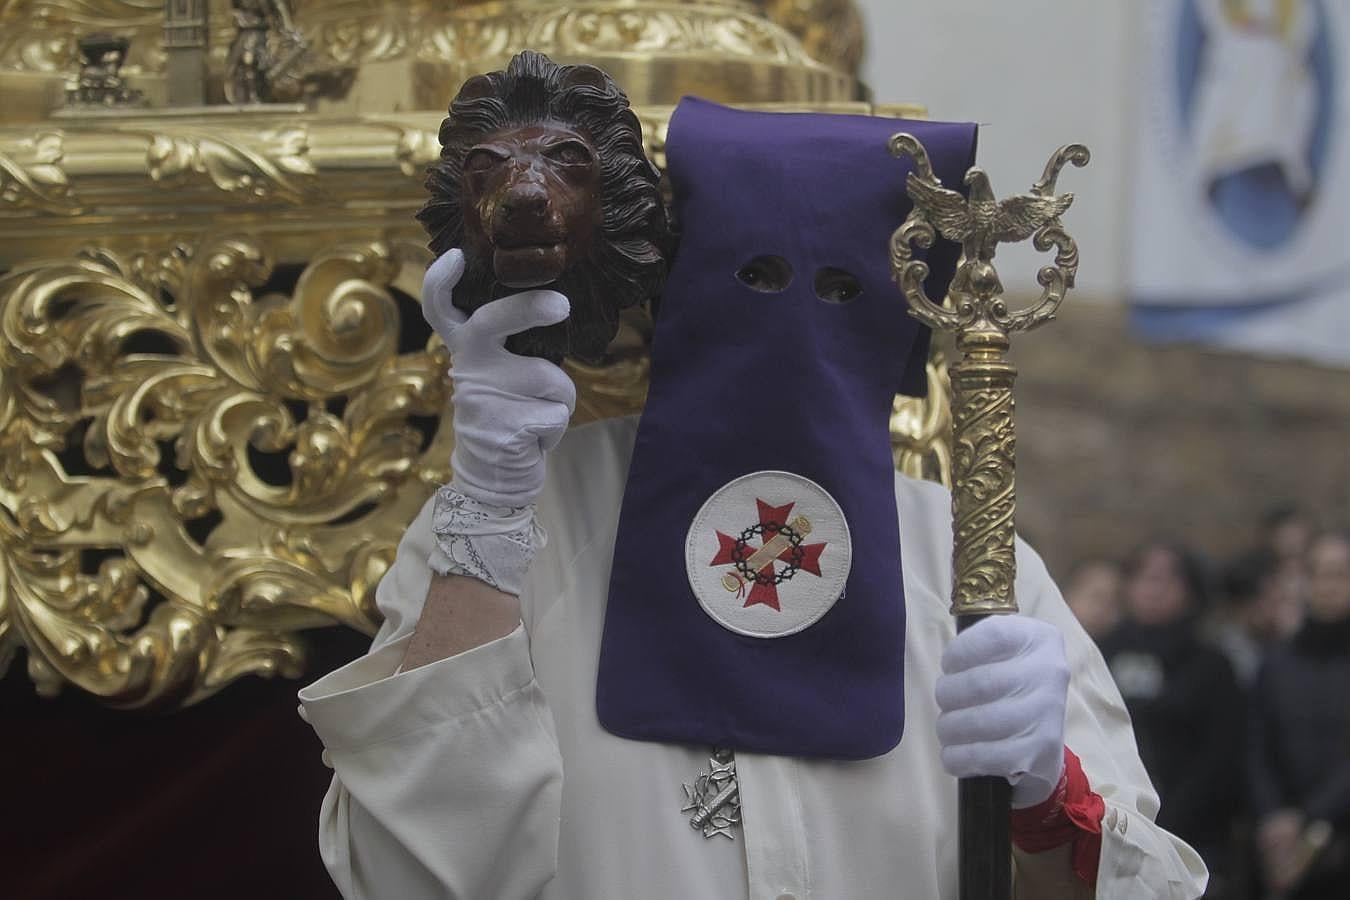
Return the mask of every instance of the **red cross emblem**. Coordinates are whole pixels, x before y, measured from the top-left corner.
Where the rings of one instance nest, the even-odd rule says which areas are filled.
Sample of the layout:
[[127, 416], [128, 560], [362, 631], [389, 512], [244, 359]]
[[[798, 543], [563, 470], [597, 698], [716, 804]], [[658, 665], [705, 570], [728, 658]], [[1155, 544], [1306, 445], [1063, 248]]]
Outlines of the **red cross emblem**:
[[[722, 586], [741, 597], [747, 584], [751, 585], [743, 607], [762, 604], [781, 611], [777, 585], [792, 579], [801, 570], [821, 577], [820, 556], [828, 543], [806, 544], [804, 539], [813, 529], [808, 517], [800, 515], [788, 520], [795, 503], [774, 507], [757, 498], [759, 522], [743, 530], [738, 538], [717, 530], [719, 549], [710, 566], [734, 566], [722, 578]], [[758, 547], [751, 543], [756, 540], [761, 541]]]

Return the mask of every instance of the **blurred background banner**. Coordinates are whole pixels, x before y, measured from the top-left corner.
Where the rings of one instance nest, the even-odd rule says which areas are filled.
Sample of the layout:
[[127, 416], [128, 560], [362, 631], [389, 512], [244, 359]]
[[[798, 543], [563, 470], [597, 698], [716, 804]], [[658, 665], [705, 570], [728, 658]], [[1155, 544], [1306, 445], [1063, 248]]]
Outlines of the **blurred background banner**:
[[1204, 342], [1265, 355], [1290, 356], [1338, 366], [1350, 365], [1350, 212], [1350, 116], [1346, 88], [1350, 67], [1350, 6], [1326, 0], [1147, 0], [1136, 5], [1140, 23], [1137, 54], [1131, 239], [1127, 279], [1134, 329], [1146, 340]]

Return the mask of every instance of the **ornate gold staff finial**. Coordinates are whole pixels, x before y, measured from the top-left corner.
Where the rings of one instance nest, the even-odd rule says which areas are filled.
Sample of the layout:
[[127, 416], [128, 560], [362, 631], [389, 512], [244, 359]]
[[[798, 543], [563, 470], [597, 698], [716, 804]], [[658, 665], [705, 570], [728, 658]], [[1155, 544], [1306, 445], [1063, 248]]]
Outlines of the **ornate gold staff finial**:
[[[963, 178], [970, 197], [941, 186], [922, 144], [909, 133], [893, 135], [888, 146], [895, 157], [913, 156], [915, 169], [907, 176], [907, 191], [914, 204], [911, 212], [892, 237], [890, 251], [893, 273], [916, 318], [933, 328], [953, 332], [962, 359], [951, 367], [954, 432], [953, 475], [954, 581], [952, 614], [962, 616], [1015, 612], [1014, 577], [1015, 442], [1012, 387], [1017, 370], [1005, 359], [1012, 333], [1030, 330], [1052, 319], [1074, 279], [1078, 263], [1077, 246], [1058, 218], [1072, 205], [1073, 194], [1054, 194], [1057, 177], [1064, 165], [1086, 166], [1090, 154], [1085, 146], [1073, 143], [1056, 151], [1030, 192], [996, 201], [986, 172], [972, 166]], [[1039, 251], [1056, 250], [1054, 262], [1038, 270], [1041, 297], [1027, 309], [1009, 310], [993, 260], [998, 245], [1030, 239]], [[914, 247], [930, 248], [938, 235], [963, 246], [945, 306], [932, 302], [923, 289], [929, 266], [914, 256]]]
[[[1015, 483], [1015, 441], [1012, 387], [1017, 370], [1006, 360], [1011, 334], [1037, 327], [1052, 318], [1074, 279], [1078, 262], [1077, 247], [1058, 219], [1072, 205], [1072, 194], [1053, 194], [1058, 174], [1068, 162], [1083, 167], [1090, 157], [1083, 145], [1069, 145], [1056, 152], [1030, 193], [996, 201], [984, 170], [971, 167], [963, 178], [970, 197], [943, 187], [935, 175], [924, 147], [911, 134], [894, 135], [889, 144], [893, 156], [913, 156], [916, 165], [906, 179], [913, 210], [892, 237], [890, 252], [894, 277], [910, 305], [912, 314], [932, 328], [953, 331], [962, 359], [950, 368], [953, 421], [953, 612], [960, 630], [991, 613], [1016, 613], [1014, 529]], [[1011, 896], [1010, 785], [1004, 778], [961, 778], [958, 791], [959, 883], [961, 900], [1006, 900]], [[1028, 308], [1009, 311], [993, 260], [998, 244], [1030, 239], [1039, 251], [1057, 250], [1053, 263], [1038, 270], [1042, 296]], [[930, 248], [938, 235], [963, 246], [944, 306], [932, 302], [923, 289], [930, 267], [913, 256], [913, 247]]]

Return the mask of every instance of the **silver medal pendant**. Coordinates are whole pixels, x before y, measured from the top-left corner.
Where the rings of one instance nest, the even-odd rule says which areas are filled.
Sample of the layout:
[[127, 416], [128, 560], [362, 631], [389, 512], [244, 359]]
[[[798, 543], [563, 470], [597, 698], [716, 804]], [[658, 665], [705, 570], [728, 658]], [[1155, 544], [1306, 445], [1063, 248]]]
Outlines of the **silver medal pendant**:
[[732, 830], [741, 824], [739, 790], [736, 777], [734, 752], [729, 749], [715, 749], [709, 760], [709, 770], [698, 775], [692, 784], [683, 784], [686, 801], [680, 812], [691, 812], [690, 825], [708, 839], [718, 835], [734, 840], [735, 836]]

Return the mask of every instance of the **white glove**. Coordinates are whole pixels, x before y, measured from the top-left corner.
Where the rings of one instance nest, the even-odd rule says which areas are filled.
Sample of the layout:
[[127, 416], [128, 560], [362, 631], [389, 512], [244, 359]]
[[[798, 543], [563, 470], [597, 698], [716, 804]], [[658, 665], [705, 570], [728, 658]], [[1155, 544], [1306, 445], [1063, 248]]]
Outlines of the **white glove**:
[[957, 635], [945, 650], [941, 663], [943, 674], [936, 681], [936, 699], [941, 712], [936, 723], [943, 767], [956, 777], [1002, 776], [1012, 784], [1012, 807], [1025, 808], [1047, 800], [1063, 774], [1065, 714], [1070, 672], [1060, 631], [1044, 621], [1018, 615], [992, 615]]
[[506, 337], [527, 329], [562, 322], [570, 312], [570, 302], [560, 293], [547, 290], [526, 291], [489, 302], [468, 317], [452, 304], [452, 292], [464, 271], [463, 252], [454, 248], [437, 259], [427, 271], [423, 287], [423, 314], [443, 340], [451, 353], [455, 443], [451, 463], [454, 474], [450, 487], [477, 502], [500, 507], [522, 508], [533, 505], [543, 487], [546, 455], [562, 438], [575, 406], [575, 386], [561, 368], [543, 359], [524, 357], [505, 350]]

